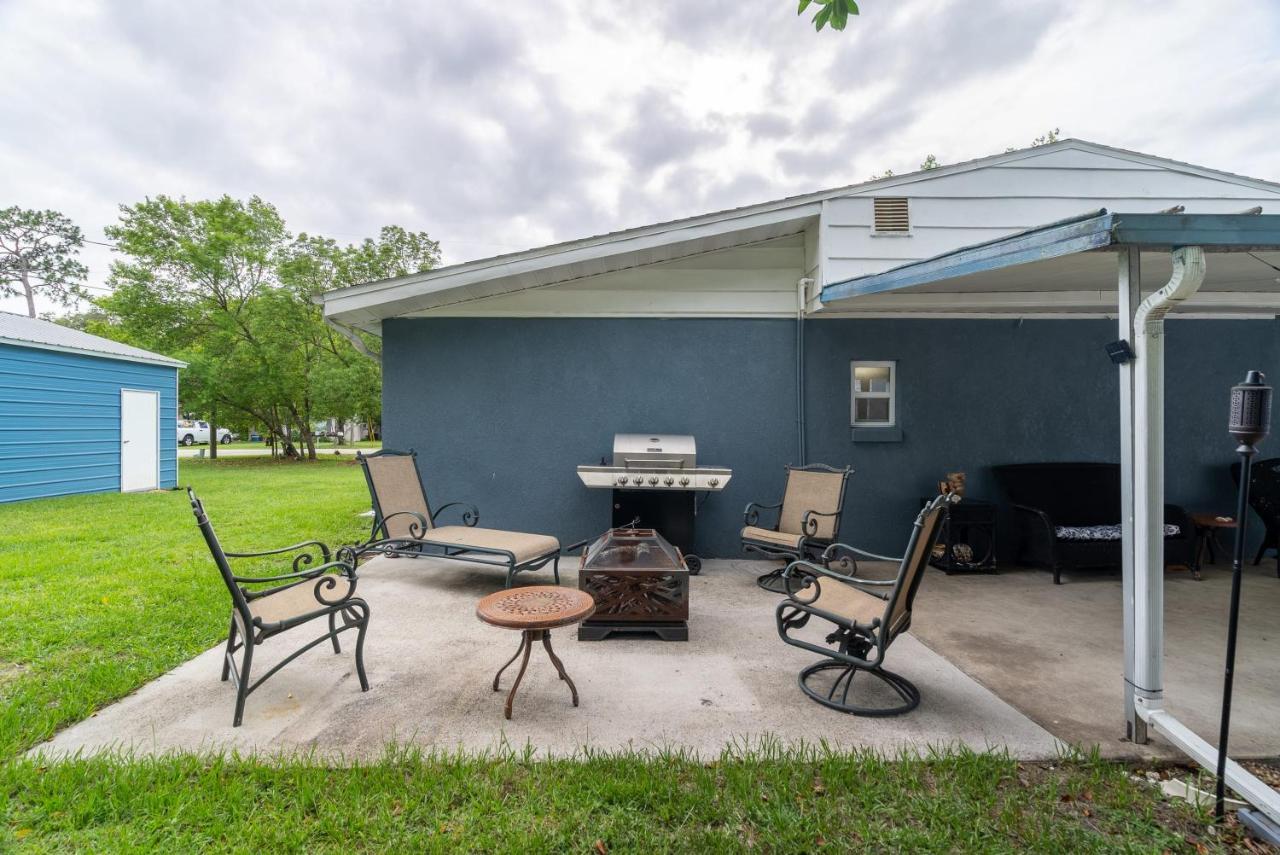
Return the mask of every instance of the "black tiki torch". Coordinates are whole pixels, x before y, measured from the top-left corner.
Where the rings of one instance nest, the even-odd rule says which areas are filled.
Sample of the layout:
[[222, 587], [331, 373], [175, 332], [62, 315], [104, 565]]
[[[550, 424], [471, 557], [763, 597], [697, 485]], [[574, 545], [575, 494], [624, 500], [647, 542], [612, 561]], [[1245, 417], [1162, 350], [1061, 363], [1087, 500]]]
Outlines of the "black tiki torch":
[[1240, 443], [1237, 449], [1241, 462], [1235, 533], [1226, 658], [1218, 754], [1215, 814], [1220, 821], [1224, 814], [1225, 772], [1227, 757], [1243, 558], [1248, 508], [1252, 458], [1256, 452], [1255, 444], [1267, 436], [1269, 429], [1272, 388], [1265, 384], [1265, 377], [1260, 371], [1250, 370], [1242, 383], [1231, 389], [1229, 432]]

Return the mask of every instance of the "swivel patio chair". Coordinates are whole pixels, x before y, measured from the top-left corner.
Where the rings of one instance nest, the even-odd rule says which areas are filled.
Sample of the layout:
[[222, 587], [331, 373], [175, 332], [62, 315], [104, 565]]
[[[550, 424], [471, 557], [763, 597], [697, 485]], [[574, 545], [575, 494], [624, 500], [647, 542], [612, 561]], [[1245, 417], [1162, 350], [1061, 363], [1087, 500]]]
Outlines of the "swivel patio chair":
[[[788, 562], [816, 556], [833, 543], [839, 532], [847, 480], [852, 470], [848, 467], [840, 469], [820, 464], [797, 467], [787, 466], [787, 479], [782, 502], [770, 505], [752, 502], [746, 506], [741, 536], [743, 549]], [[761, 588], [776, 593], [785, 593], [784, 565], [758, 577], [757, 583]], [[761, 512], [776, 512], [776, 524], [770, 528], [761, 525]]]
[[[1259, 564], [1268, 549], [1277, 550], [1277, 576], [1280, 576], [1280, 458], [1269, 458], [1252, 463], [1248, 504], [1265, 524], [1265, 531], [1253, 561], [1254, 566]], [[1239, 486], [1241, 467], [1239, 461], [1231, 464], [1233, 482]]]
[[[370, 454], [356, 453], [363, 468], [374, 509], [374, 521], [368, 541], [355, 547], [358, 556], [433, 557], [504, 568], [506, 574], [505, 587], [510, 588], [517, 574], [538, 569], [551, 562], [556, 584], [559, 584], [558, 563], [561, 545], [553, 536], [475, 527], [479, 520], [479, 511], [469, 503], [453, 502], [441, 506], [432, 513], [423, 485], [414, 449], [404, 452], [384, 449]], [[437, 526], [436, 520], [446, 509], [461, 508], [462, 525]]]
[[[233, 678], [237, 691], [233, 727], [241, 726], [247, 697], [279, 670], [305, 652], [327, 640], [331, 641], [335, 654], [341, 653], [338, 635], [350, 629], [357, 629], [355, 656], [356, 670], [362, 691], [368, 691], [369, 685], [363, 662], [363, 648], [370, 612], [365, 600], [354, 597], [356, 585], [355, 558], [349, 547], [339, 548], [336, 561], [326, 545], [315, 540], [264, 552], [228, 553], [223, 550], [199, 498], [189, 487], [187, 493], [199, 528], [231, 596], [232, 609], [229, 633], [223, 660], [221, 680]], [[326, 618], [329, 631], [303, 646], [250, 683], [254, 650], [270, 638], [309, 622]], [[293, 555], [290, 572], [266, 577], [249, 577], [233, 574], [229, 559], [258, 558]], [[248, 589], [245, 585], [284, 583], [263, 589]], [[235, 663], [234, 653], [244, 650], [239, 668]]]
[[[955, 495], [941, 495], [919, 512], [895, 578], [882, 580], [853, 577], [829, 569], [840, 555], [852, 552], [872, 557], [869, 553], [844, 544], [834, 544], [824, 553], [822, 562], [795, 561], [782, 574], [789, 593], [775, 611], [778, 633], [786, 644], [823, 655], [823, 659], [801, 670], [798, 685], [809, 698], [831, 709], [860, 716], [893, 716], [911, 711], [920, 703], [920, 692], [909, 680], [882, 667], [886, 654], [893, 641], [911, 625], [913, 603], [938, 535], [946, 503], [959, 500]], [[902, 702], [891, 705], [865, 705], [848, 700], [854, 677], [861, 672], [887, 685]], [[793, 635], [816, 616], [835, 627], [825, 638], [827, 647]], [[824, 687], [819, 678], [834, 676], [833, 682]]]

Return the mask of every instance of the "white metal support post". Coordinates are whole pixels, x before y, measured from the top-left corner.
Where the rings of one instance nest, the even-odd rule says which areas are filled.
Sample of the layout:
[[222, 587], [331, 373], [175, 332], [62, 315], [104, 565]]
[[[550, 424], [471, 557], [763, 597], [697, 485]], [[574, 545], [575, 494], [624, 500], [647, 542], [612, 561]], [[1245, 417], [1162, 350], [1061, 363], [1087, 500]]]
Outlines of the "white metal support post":
[[[1195, 293], [1203, 282], [1206, 271], [1205, 255], [1200, 247], [1182, 247], [1172, 252], [1173, 274], [1168, 284], [1132, 308], [1138, 294], [1138, 248], [1129, 248], [1121, 253], [1119, 283], [1122, 334], [1126, 328], [1126, 317], [1132, 318], [1134, 360], [1122, 367], [1121, 384], [1122, 491], [1125, 559], [1125, 603], [1126, 711], [1135, 741], [1146, 741], [1150, 729], [1212, 772], [1216, 769], [1218, 751], [1163, 708], [1163, 564], [1163, 416], [1163, 320], [1168, 311]], [[1225, 777], [1227, 785], [1275, 822], [1280, 823], [1280, 793], [1228, 758]]]
[[[1135, 529], [1133, 475], [1134, 470], [1133, 395], [1136, 363], [1132, 359], [1120, 365], [1119, 391], [1120, 395], [1121, 467], [1123, 628], [1124, 633], [1125, 733], [1135, 744], [1148, 742], [1146, 723], [1136, 713], [1134, 673], [1135, 625], [1134, 590], [1135, 567], [1134, 554]], [[1131, 344], [1135, 341], [1133, 319], [1140, 300], [1140, 251], [1124, 247], [1118, 254], [1118, 310], [1119, 338]]]
[[1183, 247], [1172, 251], [1172, 275], [1168, 283], [1139, 304], [1133, 316], [1135, 358], [1132, 421], [1133, 559], [1133, 607], [1134, 611], [1133, 688], [1137, 714], [1163, 706], [1164, 508], [1164, 318], [1170, 310], [1198, 291], [1206, 273], [1203, 249], [1196, 247]]

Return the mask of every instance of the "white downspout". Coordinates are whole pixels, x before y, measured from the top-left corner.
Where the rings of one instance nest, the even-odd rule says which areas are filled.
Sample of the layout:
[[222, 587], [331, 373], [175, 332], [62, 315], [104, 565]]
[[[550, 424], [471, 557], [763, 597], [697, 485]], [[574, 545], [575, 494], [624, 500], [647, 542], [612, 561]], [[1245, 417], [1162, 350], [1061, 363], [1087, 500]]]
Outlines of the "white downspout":
[[814, 278], [804, 277], [797, 280], [796, 338], [796, 415], [798, 450], [797, 465], [804, 466], [807, 462], [805, 394], [804, 326], [808, 295], [808, 288], [814, 284]]
[[1134, 666], [1135, 702], [1138, 714], [1146, 720], [1146, 711], [1161, 709], [1163, 699], [1164, 511], [1164, 319], [1169, 311], [1196, 293], [1205, 279], [1206, 267], [1204, 252], [1200, 247], [1181, 247], [1172, 252], [1173, 272], [1168, 284], [1142, 301], [1134, 315], [1134, 340], [1135, 367], [1133, 421], [1134, 580]]
[[[1167, 285], [1143, 301], [1134, 314], [1135, 373], [1132, 435], [1134, 443], [1133, 483], [1134, 519], [1125, 523], [1134, 526], [1134, 676], [1136, 713], [1146, 724], [1209, 771], [1216, 769], [1218, 750], [1163, 708], [1163, 449], [1163, 319], [1170, 310], [1197, 292], [1206, 276], [1206, 258], [1201, 247], [1183, 247], [1172, 252], [1173, 274]], [[1225, 777], [1227, 785], [1273, 821], [1280, 824], [1280, 793], [1228, 758]]]

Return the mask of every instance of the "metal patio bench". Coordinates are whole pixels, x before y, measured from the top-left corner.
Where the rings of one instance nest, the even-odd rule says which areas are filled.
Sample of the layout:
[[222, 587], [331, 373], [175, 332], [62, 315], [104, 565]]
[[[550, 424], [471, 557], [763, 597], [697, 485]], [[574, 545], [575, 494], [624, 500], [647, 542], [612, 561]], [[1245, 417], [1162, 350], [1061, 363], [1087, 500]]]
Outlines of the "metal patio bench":
[[[561, 552], [559, 541], [553, 536], [477, 527], [479, 512], [474, 505], [462, 502], [451, 502], [431, 511], [417, 464], [416, 450], [404, 452], [384, 449], [370, 454], [356, 453], [364, 471], [373, 506], [374, 520], [369, 540], [354, 547], [358, 556], [433, 557], [505, 568], [506, 574], [505, 587], [510, 588], [517, 574], [539, 569], [551, 562], [556, 584], [559, 584], [558, 560]], [[445, 510], [455, 507], [461, 509], [462, 525], [437, 526], [437, 519]]]
[[[335, 654], [341, 653], [338, 634], [356, 628], [355, 666], [362, 692], [370, 689], [363, 662], [363, 648], [370, 612], [367, 602], [354, 596], [356, 585], [355, 557], [348, 546], [339, 549], [336, 561], [327, 546], [315, 540], [263, 552], [225, 553], [200, 500], [189, 487], [187, 493], [199, 528], [231, 596], [232, 610], [229, 633], [223, 659], [221, 680], [233, 678], [237, 691], [233, 727], [241, 726], [247, 696], [280, 670], [305, 652], [327, 640], [331, 641]], [[270, 638], [320, 618], [327, 621], [328, 631], [281, 660], [255, 681], [250, 682], [254, 650]], [[229, 559], [259, 558], [292, 555], [291, 572], [265, 577], [240, 576], [232, 571]], [[252, 589], [243, 586], [275, 583], [272, 587]], [[234, 660], [234, 653], [244, 650], [239, 667]]]
[[[789, 561], [815, 557], [833, 543], [839, 532], [847, 481], [852, 468], [836, 468], [821, 464], [787, 468], [787, 478], [782, 501], [776, 504], [768, 505], [752, 502], [744, 510], [744, 527], [741, 531], [742, 549]], [[784, 566], [757, 577], [757, 583], [761, 588], [776, 593], [785, 593]], [[772, 528], [761, 525], [761, 512], [776, 512], [776, 523]]]
[[[893, 641], [910, 627], [913, 603], [940, 530], [945, 506], [959, 499], [953, 493], [936, 497], [917, 515], [905, 554], [893, 579], [870, 579], [836, 573], [829, 567], [849, 552], [876, 557], [846, 544], [834, 544], [825, 551], [821, 564], [802, 560], [791, 563], [783, 575], [788, 594], [775, 610], [778, 634], [786, 644], [823, 655], [823, 659], [803, 669], [798, 676], [800, 688], [809, 698], [831, 709], [860, 716], [892, 716], [912, 711], [920, 702], [920, 692], [909, 680], [882, 667], [886, 654]], [[890, 706], [851, 703], [848, 696], [858, 673], [877, 679], [893, 691], [901, 701]], [[835, 627], [825, 638], [827, 647], [795, 635], [815, 616]], [[825, 688], [815, 679], [833, 673], [835, 679]]]

